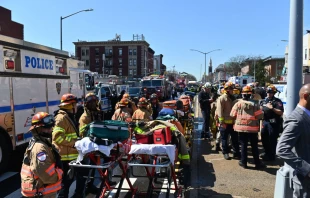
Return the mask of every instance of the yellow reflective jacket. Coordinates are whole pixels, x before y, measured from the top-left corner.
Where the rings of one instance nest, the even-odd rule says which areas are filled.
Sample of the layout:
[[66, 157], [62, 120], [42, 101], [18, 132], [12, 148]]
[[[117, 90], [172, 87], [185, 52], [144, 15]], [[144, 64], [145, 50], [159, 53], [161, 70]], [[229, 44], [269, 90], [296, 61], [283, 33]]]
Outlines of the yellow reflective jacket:
[[61, 158], [62, 161], [69, 161], [77, 159], [78, 153], [76, 149], [74, 147], [75, 142], [77, 141], [77, 137], [78, 131], [74, 125], [74, 123], [66, 112], [62, 110], [59, 110], [57, 115], [55, 117], [55, 127], [53, 128], [52, 139], [53, 144], [54, 144], [59, 151]]

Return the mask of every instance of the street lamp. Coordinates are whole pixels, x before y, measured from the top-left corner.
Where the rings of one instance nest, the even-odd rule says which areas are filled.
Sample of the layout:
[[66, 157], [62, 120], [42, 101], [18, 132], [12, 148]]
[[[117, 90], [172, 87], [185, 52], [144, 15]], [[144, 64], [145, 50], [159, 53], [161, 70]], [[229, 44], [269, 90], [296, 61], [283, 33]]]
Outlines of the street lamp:
[[[206, 55], [212, 52], [216, 51], [220, 51], [223, 49], [217, 49], [207, 52], [202, 52], [198, 50], [193, 49], [189, 49], [192, 51], [196, 51], [205, 55], [205, 76], [206, 74]], [[206, 83], [206, 78], [204, 80]]]
[[62, 51], [62, 20], [72, 16], [81, 12], [84, 12], [93, 11], [93, 9], [84, 9], [86, 10], [81, 10], [77, 12], [64, 17], [61, 16], [60, 19], [60, 47]]

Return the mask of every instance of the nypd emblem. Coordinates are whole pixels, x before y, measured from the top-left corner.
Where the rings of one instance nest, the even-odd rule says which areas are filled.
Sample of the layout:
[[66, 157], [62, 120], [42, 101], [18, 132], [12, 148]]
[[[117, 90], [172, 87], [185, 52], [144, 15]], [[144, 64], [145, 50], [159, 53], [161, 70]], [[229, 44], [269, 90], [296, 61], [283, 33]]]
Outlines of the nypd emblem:
[[46, 154], [43, 152], [41, 152], [37, 154], [37, 159], [42, 162], [46, 160]]
[[58, 82], [56, 84], [56, 89], [58, 94], [60, 94], [61, 90], [61, 84], [62, 83]]

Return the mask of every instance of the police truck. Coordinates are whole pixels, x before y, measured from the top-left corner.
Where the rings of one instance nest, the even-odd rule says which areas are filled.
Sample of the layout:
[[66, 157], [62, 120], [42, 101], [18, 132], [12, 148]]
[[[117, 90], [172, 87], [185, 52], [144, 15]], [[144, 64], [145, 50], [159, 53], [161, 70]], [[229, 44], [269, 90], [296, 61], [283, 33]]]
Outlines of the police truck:
[[69, 93], [75, 94], [78, 98], [80, 105], [82, 105], [84, 96], [89, 92], [95, 90], [94, 81], [94, 73], [83, 68], [83, 62], [70, 58], [67, 52], [17, 39], [0, 35], [0, 128], [0, 173], [5, 171], [8, 165], [10, 154], [12, 151], [28, 143], [32, 135], [29, 131], [32, 117], [35, 113], [42, 111], [52, 114], [58, 107], [62, 94]]

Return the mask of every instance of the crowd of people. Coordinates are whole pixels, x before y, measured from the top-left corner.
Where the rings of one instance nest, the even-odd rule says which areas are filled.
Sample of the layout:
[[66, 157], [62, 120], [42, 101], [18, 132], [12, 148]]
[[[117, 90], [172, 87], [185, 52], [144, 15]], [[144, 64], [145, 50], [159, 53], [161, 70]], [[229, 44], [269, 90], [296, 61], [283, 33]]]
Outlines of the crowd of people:
[[[72, 160], [76, 160], [78, 156], [78, 152], [75, 147], [75, 143], [82, 138], [87, 136], [87, 126], [94, 121], [102, 121], [103, 117], [98, 98], [94, 93], [89, 93], [85, 96], [84, 103], [84, 113], [78, 118], [76, 118], [77, 114], [78, 98], [72, 94], [64, 94], [61, 98], [59, 108], [53, 115], [45, 112], [40, 112], [35, 114], [31, 120], [32, 125], [29, 131], [34, 135], [25, 153], [21, 171], [21, 192], [24, 197], [51, 197], [68, 198], [70, 186], [76, 179], [76, 188], [73, 197], [82, 197], [85, 189], [85, 193], [97, 194], [99, 190], [93, 183], [93, 179], [86, 182], [85, 175], [88, 175], [88, 169], [79, 168], [71, 169], [69, 164]], [[115, 111], [111, 120], [123, 121], [128, 123], [139, 122], [141, 121], [146, 122], [154, 120], [161, 116], [165, 116], [168, 114], [162, 113], [162, 108], [156, 94], [152, 94], [149, 100], [142, 96], [137, 102], [131, 100], [128, 93], [123, 92], [115, 106]], [[189, 164], [189, 156], [186, 144], [181, 142], [179, 145], [179, 157], [188, 168], [185, 169], [190, 173]], [[93, 178], [95, 173], [91, 172]], [[116, 183], [108, 181], [113, 185]], [[182, 141], [186, 139], [183, 137]]]
[[[227, 160], [231, 160], [230, 152], [233, 159], [239, 160], [239, 165], [244, 168], [247, 168], [248, 159], [247, 156], [247, 147], [249, 141], [252, 148], [252, 153], [256, 169], [261, 169], [266, 167], [262, 161], [272, 161], [276, 159], [276, 149], [278, 137], [282, 131], [282, 125], [283, 121], [282, 116], [284, 110], [282, 101], [274, 96], [277, 91], [275, 85], [270, 85], [265, 88], [260, 87], [258, 82], [241, 88], [238, 84], [234, 84], [231, 82], [226, 82], [219, 90], [214, 91], [211, 83], [207, 83], [203, 86], [201, 91], [198, 96], [198, 100], [200, 105], [202, 116], [204, 120], [202, 132], [202, 137], [209, 138], [213, 136], [216, 140], [215, 150], [223, 152], [223, 157]], [[258, 149], [258, 142], [260, 138], [265, 152], [260, 155]]]

